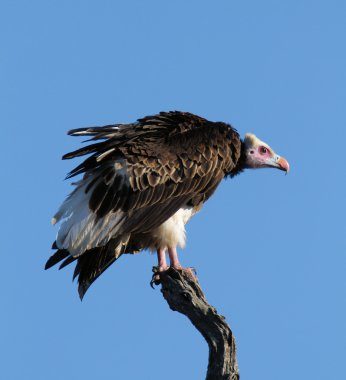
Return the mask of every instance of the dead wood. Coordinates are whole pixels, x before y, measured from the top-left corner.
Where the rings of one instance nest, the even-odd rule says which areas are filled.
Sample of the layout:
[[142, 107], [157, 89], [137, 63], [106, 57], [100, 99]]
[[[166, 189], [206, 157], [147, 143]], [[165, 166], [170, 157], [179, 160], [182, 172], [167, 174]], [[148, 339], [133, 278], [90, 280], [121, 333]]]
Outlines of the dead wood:
[[161, 290], [164, 297], [173, 311], [177, 311], [187, 316], [192, 323], [207, 341], [209, 348], [209, 359], [206, 380], [239, 380], [239, 373], [236, 356], [236, 345], [234, 337], [230, 328], [225, 321], [225, 317], [217, 313], [216, 309], [208, 303], [197, 279], [192, 276], [187, 270], [180, 271], [170, 268], [167, 271], [160, 273]]

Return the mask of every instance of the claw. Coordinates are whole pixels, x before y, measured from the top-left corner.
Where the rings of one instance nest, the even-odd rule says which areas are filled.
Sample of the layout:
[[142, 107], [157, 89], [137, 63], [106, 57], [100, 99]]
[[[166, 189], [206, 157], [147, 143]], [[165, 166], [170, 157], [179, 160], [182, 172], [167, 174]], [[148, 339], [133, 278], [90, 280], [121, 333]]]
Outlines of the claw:
[[159, 275], [159, 267], [155, 267], [155, 265], [152, 269], [153, 274], [150, 283], [150, 287], [151, 285], [152, 289], [155, 289], [154, 285], [159, 285], [161, 283]]
[[[154, 266], [152, 269], [153, 274], [150, 283], [150, 287], [151, 285], [152, 289], [155, 289], [154, 285], [156, 285], [156, 286], [161, 284], [160, 275], [161, 271], [162, 272], [164, 271], [159, 269], [161, 268], [157, 266]], [[197, 278], [197, 273], [196, 268], [192, 267], [187, 267], [189, 268], [176, 269], [179, 271], [185, 271], [190, 272], [191, 275], [195, 278]]]

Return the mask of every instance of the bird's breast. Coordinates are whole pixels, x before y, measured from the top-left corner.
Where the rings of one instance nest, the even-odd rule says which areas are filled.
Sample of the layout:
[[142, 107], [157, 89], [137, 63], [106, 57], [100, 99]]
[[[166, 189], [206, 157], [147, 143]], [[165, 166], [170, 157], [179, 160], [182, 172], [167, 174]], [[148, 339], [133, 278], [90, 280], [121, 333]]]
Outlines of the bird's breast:
[[191, 218], [200, 208], [186, 206], [180, 209], [172, 216], [168, 219], [162, 224], [151, 232], [151, 239], [150, 249], [155, 250], [161, 248], [174, 247], [179, 246], [183, 248], [186, 243], [186, 236], [185, 225]]

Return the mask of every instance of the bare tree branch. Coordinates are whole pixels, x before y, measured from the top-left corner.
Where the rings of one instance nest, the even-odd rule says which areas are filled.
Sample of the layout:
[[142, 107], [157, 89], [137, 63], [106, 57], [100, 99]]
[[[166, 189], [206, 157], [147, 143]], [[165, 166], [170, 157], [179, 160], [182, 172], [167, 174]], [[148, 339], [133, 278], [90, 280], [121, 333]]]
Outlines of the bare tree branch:
[[234, 337], [230, 328], [226, 322], [224, 317], [218, 314], [215, 308], [208, 303], [203, 292], [200, 287], [197, 280], [187, 271], [178, 271], [170, 267], [167, 271], [160, 273], [161, 290], [164, 297], [173, 311], [177, 311], [187, 316], [193, 324], [203, 336], [207, 342], [209, 347], [209, 359], [206, 380], [239, 380], [239, 373], [236, 356], [236, 345]]

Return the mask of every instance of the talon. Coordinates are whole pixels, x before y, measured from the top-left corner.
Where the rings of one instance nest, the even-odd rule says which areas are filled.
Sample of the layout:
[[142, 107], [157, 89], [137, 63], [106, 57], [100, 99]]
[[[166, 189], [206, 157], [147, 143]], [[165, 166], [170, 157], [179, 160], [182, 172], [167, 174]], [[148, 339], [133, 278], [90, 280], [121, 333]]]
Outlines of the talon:
[[160, 266], [154, 266], [152, 269], [153, 274], [150, 282], [150, 286], [155, 290], [154, 285], [159, 285], [161, 282], [160, 277], [160, 273], [167, 270], [168, 268], [169, 267], [165, 268]]
[[155, 289], [154, 285], [159, 285], [161, 283], [160, 278], [158, 275], [155, 274], [154, 273], [150, 282], [150, 286], [153, 288], [151, 289]]

